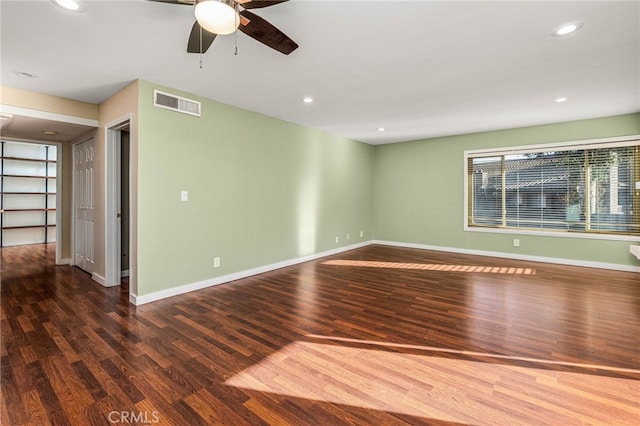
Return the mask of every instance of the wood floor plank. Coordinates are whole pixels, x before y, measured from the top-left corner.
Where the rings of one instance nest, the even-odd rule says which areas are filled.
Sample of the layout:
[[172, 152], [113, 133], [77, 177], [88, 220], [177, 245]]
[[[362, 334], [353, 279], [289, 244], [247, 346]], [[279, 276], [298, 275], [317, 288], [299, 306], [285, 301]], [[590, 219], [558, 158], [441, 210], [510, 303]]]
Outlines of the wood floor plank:
[[1, 390], [0, 388], [0, 424], [7, 425], [12, 424], [11, 421], [5, 401], [2, 388]]
[[22, 424], [26, 422], [26, 417], [27, 413], [23, 404], [23, 400], [21, 398], [22, 394], [27, 393], [20, 390], [16, 381], [15, 371], [8, 356], [2, 358], [0, 361], [0, 374], [1, 382], [0, 391], [2, 392], [3, 404], [8, 409], [4, 416], [8, 416], [10, 420], [9, 424]]
[[248, 422], [234, 413], [220, 408], [219, 402], [204, 389], [202, 389], [186, 398], [185, 401], [207, 424], [216, 425], [242, 425], [249, 424]]
[[136, 424], [199, 425], [417, 425], [636, 425], [640, 423], [640, 274], [373, 245], [137, 307], [130, 304], [126, 279], [121, 287], [103, 288], [78, 268], [54, 265], [53, 245], [1, 248], [0, 347], [0, 421], [3, 425], [72, 424], [102, 425], [124, 420]]
[[47, 410], [42, 403], [39, 396], [38, 391], [34, 389], [24, 393], [21, 395], [25, 416], [27, 420], [23, 423], [15, 423], [18, 424], [34, 424], [32, 425], [47, 424], [51, 423], [47, 414]]

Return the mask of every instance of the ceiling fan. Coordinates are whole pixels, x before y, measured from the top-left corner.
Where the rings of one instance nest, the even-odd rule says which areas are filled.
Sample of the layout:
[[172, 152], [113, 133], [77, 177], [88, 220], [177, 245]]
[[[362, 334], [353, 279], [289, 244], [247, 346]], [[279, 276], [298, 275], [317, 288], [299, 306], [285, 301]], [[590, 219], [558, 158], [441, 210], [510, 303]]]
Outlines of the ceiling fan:
[[195, 6], [196, 21], [192, 27], [187, 46], [187, 52], [201, 54], [207, 51], [213, 42], [217, 35], [231, 34], [238, 29], [249, 36], [275, 50], [287, 55], [299, 47], [298, 44], [277, 28], [264, 19], [248, 10], [267, 7], [288, 1], [289, 0], [260, 1], [256, 0], [148, 0], [150, 1], [183, 5]]

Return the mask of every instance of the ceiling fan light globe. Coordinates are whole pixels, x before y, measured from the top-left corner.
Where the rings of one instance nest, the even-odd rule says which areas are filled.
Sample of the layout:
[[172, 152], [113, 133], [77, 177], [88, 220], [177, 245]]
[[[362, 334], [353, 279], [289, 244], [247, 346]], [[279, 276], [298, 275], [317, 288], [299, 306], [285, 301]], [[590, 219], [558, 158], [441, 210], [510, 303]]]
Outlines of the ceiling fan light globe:
[[239, 14], [235, 7], [234, 0], [201, 0], [196, 2], [195, 9], [195, 16], [197, 21], [203, 29], [215, 34], [224, 35], [233, 33], [238, 27], [240, 23], [240, 19]]

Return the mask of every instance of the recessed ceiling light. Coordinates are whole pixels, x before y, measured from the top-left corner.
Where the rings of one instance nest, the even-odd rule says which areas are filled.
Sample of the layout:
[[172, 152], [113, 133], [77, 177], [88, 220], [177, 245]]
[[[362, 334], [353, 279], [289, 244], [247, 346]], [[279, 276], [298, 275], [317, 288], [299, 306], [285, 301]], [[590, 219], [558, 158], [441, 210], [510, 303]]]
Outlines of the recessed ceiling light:
[[303, 102], [306, 103], [313, 103], [314, 101], [315, 100], [311, 97], [305, 97], [304, 99], [303, 97]]
[[58, 134], [58, 132], [50, 130], [43, 130], [42, 132], [44, 135], [53, 136]]
[[552, 34], [555, 36], [563, 36], [571, 34], [575, 32], [580, 29], [581, 29], [583, 23], [579, 22], [570, 22], [562, 25], [555, 29]]
[[81, 8], [81, 4], [79, 1], [75, 0], [52, 0], [55, 4], [67, 10], [74, 11], [79, 11]]
[[31, 78], [36, 78], [38, 77], [34, 74], [22, 71], [16, 71], [13, 73], [20, 77], [33, 79]]
[[386, 129], [384, 127], [380, 127], [376, 130], [378, 130], [378, 132], [384, 132]]
[[561, 103], [566, 101], [569, 99], [566, 97], [559, 97], [555, 99], [556, 104], [557, 103]]

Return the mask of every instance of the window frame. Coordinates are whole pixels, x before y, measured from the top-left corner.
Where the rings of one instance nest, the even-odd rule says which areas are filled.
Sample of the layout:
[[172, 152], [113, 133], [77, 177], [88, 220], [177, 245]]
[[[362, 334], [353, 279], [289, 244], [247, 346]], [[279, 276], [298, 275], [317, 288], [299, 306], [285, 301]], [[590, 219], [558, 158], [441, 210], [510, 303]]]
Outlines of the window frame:
[[486, 226], [477, 226], [469, 225], [469, 219], [471, 203], [470, 196], [472, 196], [468, 169], [469, 158], [490, 157], [519, 154], [535, 153], [543, 151], [551, 151], [555, 149], [569, 150], [592, 149], [631, 146], [640, 145], [640, 134], [626, 136], [581, 140], [540, 144], [471, 150], [465, 150], [463, 161], [464, 191], [463, 228], [464, 232], [474, 232], [498, 234], [509, 234], [591, 239], [640, 242], [640, 236], [610, 233], [599, 231], [578, 231], [544, 230]]

